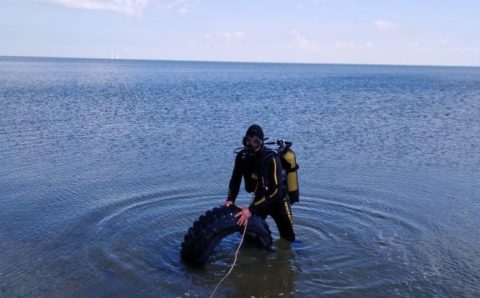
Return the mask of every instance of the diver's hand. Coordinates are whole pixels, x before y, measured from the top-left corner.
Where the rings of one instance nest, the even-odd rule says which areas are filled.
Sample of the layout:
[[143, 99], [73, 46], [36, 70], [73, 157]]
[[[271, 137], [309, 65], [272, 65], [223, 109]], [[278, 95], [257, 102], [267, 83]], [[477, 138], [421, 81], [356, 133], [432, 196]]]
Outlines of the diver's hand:
[[233, 203], [233, 202], [228, 200], [224, 202], [223, 205], [227, 207], [231, 206]]
[[242, 225], [246, 225], [248, 221], [248, 220], [251, 216], [252, 215], [250, 211], [247, 207], [240, 206], [241, 211], [236, 214], [235, 217], [239, 217], [238, 221], [237, 219], [237, 224]]

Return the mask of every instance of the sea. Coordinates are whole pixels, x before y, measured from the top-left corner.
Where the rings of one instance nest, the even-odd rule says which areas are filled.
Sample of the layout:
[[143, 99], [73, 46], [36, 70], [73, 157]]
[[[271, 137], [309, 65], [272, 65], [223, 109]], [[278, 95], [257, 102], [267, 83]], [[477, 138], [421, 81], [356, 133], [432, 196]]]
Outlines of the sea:
[[[282, 139], [292, 142], [299, 166], [300, 202], [291, 206], [297, 240], [291, 244], [280, 238], [275, 223], [267, 217], [274, 241], [270, 250], [248, 245], [241, 247], [232, 273], [219, 285], [216, 297], [480, 297], [480, 68], [470, 67], [246, 63], [0, 57], [0, 297], [208, 297], [233, 264], [233, 258], [242, 236], [237, 232], [220, 241], [204, 268], [193, 268], [180, 259], [180, 248], [185, 234], [199, 216], [225, 202], [235, 157], [234, 150], [242, 145], [242, 138], [250, 124], [260, 124], [270, 141]], [[236, 205], [249, 205], [250, 195], [242, 187]]]

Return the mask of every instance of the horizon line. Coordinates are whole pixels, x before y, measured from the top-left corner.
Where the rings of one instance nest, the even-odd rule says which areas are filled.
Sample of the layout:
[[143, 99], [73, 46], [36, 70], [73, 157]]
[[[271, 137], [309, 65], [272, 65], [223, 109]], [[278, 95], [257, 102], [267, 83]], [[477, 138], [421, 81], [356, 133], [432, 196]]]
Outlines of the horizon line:
[[427, 64], [392, 64], [370, 63], [347, 63], [325, 62], [286, 62], [264, 61], [249, 61], [227, 60], [206, 60], [170, 59], [160, 59], [138, 58], [107, 58], [91, 57], [49, 56], [27, 56], [5, 55], [0, 55], [0, 58], [29, 59], [59, 59], [82, 60], [95, 60], [118, 61], [146, 61], [155, 62], [182, 62], [205, 63], [235, 63], [242, 64], [240, 63], [249, 64], [276, 64], [299, 65], [334, 65], [357, 66], [385, 66], [408, 67], [441, 67], [464, 68], [479, 68], [480, 65], [445, 65], [437, 64], [439, 65]]

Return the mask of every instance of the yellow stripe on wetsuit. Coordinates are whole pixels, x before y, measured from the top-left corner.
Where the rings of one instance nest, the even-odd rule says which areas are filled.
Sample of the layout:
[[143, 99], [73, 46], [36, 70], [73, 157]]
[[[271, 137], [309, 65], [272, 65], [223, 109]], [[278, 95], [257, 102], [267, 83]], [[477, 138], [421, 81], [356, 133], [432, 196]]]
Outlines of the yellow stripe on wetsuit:
[[284, 206], [287, 213], [289, 219], [292, 224], [293, 224], [293, 218], [291, 213], [291, 209], [289, 207], [287, 200], [284, 199]]
[[277, 175], [276, 168], [276, 163], [275, 158], [273, 158], [274, 170], [274, 178], [276, 187], [278, 184], [277, 177], [276, 173]]
[[[278, 186], [277, 174], [276, 167], [276, 162], [274, 157], [273, 159], [274, 173], [273, 177], [274, 175], [275, 186]], [[257, 206], [265, 202], [267, 198], [263, 197], [262, 198], [253, 204], [256, 206]], [[274, 197], [277, 193], [278, 191], [278, 187], [274, 189], [276, 190], [268, 197], [270, 198]]]

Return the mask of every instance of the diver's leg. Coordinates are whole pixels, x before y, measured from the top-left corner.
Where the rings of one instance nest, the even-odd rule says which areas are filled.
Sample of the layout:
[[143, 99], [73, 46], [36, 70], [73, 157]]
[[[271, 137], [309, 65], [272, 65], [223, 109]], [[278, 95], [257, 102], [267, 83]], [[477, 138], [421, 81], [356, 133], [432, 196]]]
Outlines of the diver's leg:
[[293, 228], [293, 219], [290, 204], [286, 198], [284, 198], [274, 205], [272, 210], [270, 213], [276, 224], [279, 231], [280, 236], [285, 239], [291, 242], [295, 241], [295, 234]]

